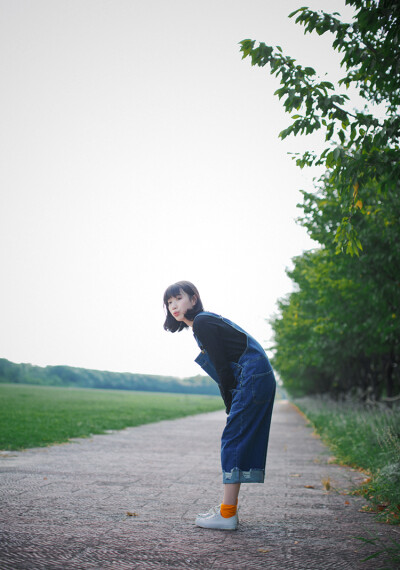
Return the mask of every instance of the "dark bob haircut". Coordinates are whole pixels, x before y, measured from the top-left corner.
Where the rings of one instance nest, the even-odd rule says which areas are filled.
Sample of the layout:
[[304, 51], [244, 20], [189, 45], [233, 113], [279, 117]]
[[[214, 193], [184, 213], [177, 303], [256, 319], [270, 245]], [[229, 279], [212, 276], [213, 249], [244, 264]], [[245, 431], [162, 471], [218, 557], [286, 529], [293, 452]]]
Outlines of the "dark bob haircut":
[[166, 319], [164, 325], [164, 330], [172, 332], [179, 332], [188, 326], [186, 323], [177, 321], [170, 312], [168, 308], [168, 301], [171, 297], [175, 297], [181, 293], [182, 291], [188, 294], [191, 299], [195, 295], [197, 299], [196, 304], [189, 310], [185, 313], [185, 317], [189, 320], [193, 320], [196, 315], [204, 310], [198, 290], [190, 281], [179, 281], [169, 286], [166, 290], [164, 294], [163, 300], [166, 311]]

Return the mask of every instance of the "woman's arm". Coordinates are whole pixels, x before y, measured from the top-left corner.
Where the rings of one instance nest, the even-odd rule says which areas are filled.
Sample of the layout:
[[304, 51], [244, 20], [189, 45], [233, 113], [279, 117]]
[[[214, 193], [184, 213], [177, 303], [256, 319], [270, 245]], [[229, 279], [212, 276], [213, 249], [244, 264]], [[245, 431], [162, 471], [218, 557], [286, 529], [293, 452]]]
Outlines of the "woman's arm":
[[225, 404], [227, 413], [229, 413], [232, 400], [231, 390], [236, 387], [236, 380], [232, 370], [223, 337], [224, 327], [223, 322], [216, 318], [208, 315], [200, 315], [194, 320], [193, 329], [194, 333], [206, 351], [216, 370], [218, 375], [221, 394]]

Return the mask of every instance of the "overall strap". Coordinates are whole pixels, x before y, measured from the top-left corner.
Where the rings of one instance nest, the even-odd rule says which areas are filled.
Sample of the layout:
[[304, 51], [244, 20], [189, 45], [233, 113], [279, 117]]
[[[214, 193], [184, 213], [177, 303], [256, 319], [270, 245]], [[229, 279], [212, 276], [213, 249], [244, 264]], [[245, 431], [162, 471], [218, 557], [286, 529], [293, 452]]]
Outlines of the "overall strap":
[[[221, 316], [221, 315], [211, 312], [206, 311], [202, 311], [195, 316], [194, 321], [198, 315], [203, 315], [212, 316], [217, 318], [226, 324], [230, 326], [239, 332], [243, 333], [246, 337], [246, 347], [248, 347], [249, 343], [250, 335], [243, 329], [235, 323], [226, 318]], [[194, 336], [198, 345], [199, 345], [200, 349], [203, 350], [203, 348], [201, 344], [193, 332]]]
[[[200, 311], [202, 312], [197, 313], [194, 318], [193, 323], [198, 315], [204, 315], [216, 317], [222, 320], [222, 318], [220, 315], [210, 312], [204, 311]], [[197, 337], [193, 331], [193, 335], [200, 349], [204, 352], [204, 348]]]

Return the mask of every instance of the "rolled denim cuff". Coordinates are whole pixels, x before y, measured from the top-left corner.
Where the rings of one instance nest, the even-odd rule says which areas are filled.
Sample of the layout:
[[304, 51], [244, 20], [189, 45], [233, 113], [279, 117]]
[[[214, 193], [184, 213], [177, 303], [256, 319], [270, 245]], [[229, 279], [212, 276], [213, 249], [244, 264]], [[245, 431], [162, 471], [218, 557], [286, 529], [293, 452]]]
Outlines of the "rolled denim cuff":
[[234, 468], [229, 472], [223, 472], [223, 484], [244, 483], [263, 483], [265, 476], [265, 470], [261, 469], [251, 469], [248, 471], [243, 471], [238, 468]]

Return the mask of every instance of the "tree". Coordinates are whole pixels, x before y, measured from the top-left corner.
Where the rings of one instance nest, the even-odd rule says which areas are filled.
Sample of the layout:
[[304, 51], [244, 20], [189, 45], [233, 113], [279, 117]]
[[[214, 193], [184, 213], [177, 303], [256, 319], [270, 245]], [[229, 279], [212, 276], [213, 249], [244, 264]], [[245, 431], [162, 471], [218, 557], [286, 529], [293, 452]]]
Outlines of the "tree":
[[[399, 194], [400, 180], [400, 4], [397, 0], [346, 0], [346, 4], [356, 10], [353, 22], [342, 22], [337, 13], [317, 12], [304, 7], [290, 14], [309, 33], [315, 31], [320, 35], [330, 32], [334, 35], [333, 48], [343, 55], [341, 63], [346, 75], [337, 84], [318, 78], [314, 69], [297, 64], [295, 59], [284, 55], [280, 46], [274, 48], [250, 39], [240, 41], [243, 58], [250, 57], [252, 65], [263, 67], [269, 64], [271, 74], [280, 77], [281, 86], [276, 92], [288, 113], [294, 112], [291, 125], [280, 133], [282, 140], [290, 135], [309, 134], [323, 128], [328, 145], [319, 156], [311, 150], [296, 158], [297, 166], [324, 165], [327, 170], [322, 180], [336, 189], [338, 197], [337, 206], [342, 216], [335, 230], [336, 250], [359, 255], [362, 245], [353, 222], [354, 215], [359, 210], [365, 211], [371, 187], [384, 199], [390, 196]], [[367, 105], [364, 109], [355, 111], [349, 109], [349, 96], [340, 89], [355, 87]], [[384, 117], [380, 119], [376, 115], [376, 104], [384, 108]]]
[[285, 386], [294, 395], [327, 392], [339, 394], [356, 390], [364, 396], [376, 399], [383, 397], [392, 398], [400, 393], [400, 246], [398, 222], [400, 218], [400, 195], [390, 195], [384, 201], [374, 185], [365, 187], [364, 193], [369, 206], [355, 213], [353, 222], [365, 248], [357, 261], [346, 255], [337, 256], [331, 236], [340, 223], [338, 191], [326, 181], [316, 193], [304, 193], [302, 225], [306, 227], [312, 238], [320, 243], [321, 248], [304, 254], [294, 259], [294, 267], [288, 274], [296, 285], [296, 291], [279, 303], [279, 314], [272, 322], [275, 335], [276, 354], [272, 362], [281, 375]]

